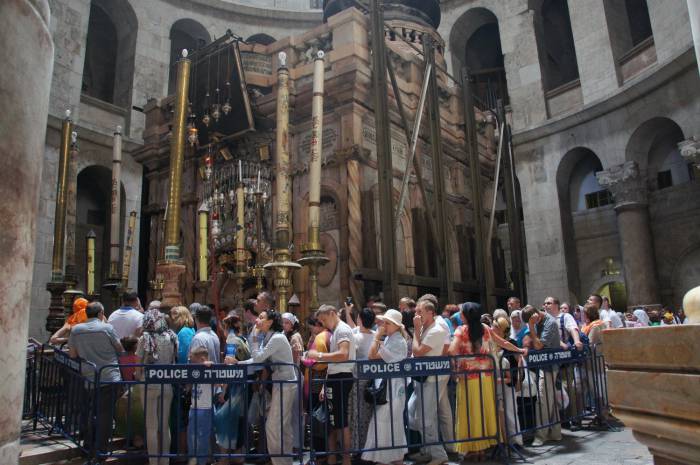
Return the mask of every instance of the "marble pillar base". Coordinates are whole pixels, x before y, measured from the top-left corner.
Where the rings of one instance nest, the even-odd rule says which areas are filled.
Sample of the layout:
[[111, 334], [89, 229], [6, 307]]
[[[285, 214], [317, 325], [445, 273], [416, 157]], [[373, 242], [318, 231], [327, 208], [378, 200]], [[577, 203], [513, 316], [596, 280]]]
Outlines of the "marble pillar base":
[[603, 345], [605, 358], [608, 365], [608, 394], [613, 414], [633, 430], [635, 438], [648, 447], [655, 459], [655, 464], [691, 464], [700, 465], [700, 376], [700, 352], [695, 349], [700, 338], [700, 325], [673, 325], [669, 326], [608, 330], [603, 332]]
[[162, 297], [161, 302], [164, 307], [170, 308], [184, 304], [180, 288], [180, 277], [186, 272], [186, 267], [183, 263], [174, 261], [164, 261], [157, 264], [156, 271], [158, 275], [162, 276], [163, 282]]
[[20, 452], [21, 452], [19, 439], [0, 445], [0, 463], [5, 464], [17, 463]]

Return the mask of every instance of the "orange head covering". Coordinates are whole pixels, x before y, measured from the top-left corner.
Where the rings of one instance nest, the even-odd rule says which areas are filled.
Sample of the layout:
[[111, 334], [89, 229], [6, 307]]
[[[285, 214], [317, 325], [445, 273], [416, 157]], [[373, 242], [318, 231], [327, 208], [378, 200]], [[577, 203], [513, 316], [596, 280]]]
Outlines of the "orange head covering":
[[73, 313], [68, 317], [67, 322], [71, 327], [77, 324], [85, 322], [87, 320], [86, 309], [88, 302], [85, 298], [79, 298], [74, 301], [73, 306]]

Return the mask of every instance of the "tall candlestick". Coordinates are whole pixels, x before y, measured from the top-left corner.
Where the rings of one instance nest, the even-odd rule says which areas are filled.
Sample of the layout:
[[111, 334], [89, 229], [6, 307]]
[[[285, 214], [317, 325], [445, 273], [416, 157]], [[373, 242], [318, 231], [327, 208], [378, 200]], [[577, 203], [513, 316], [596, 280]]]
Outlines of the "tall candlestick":
[[168, 203], [169, 207], [168, 216], [166, 222], [166, 239], [165, 260], [177, 260], [181, 258], [180, 245], [180, 224], [181, 204], [182, 174], [184, 161], [185, 141], [188, 95], [191, 61], [187, 57], [187, 50], [183, 50], [182, 57], [177, 63], [177, 79], [175, 107], [170, 152], [170, 167]]
[[238, 166], [239, 182], [241, 182], [241, 184], [243, 180], [242, 171], [242, 162], [239, 158], [238, 162]]
[[290, 205], [291, 184], [289, 179], [290, 161], [288, 142], [289, 116], [289, 71], [286, 66], [286, 53], [280, 52], [279, 56], [280, 66], [278, 72], [276, 146], [276, 185], [277, 209], [275, 225], [275, 235], [276, 242], [275, 247], [279, 249], [288, 247], [290, 236], [290, 219], [289, 215]]
[[277, 208], [275, 220], [275, 238], [274, 242], [275, 252], [274, 262], [268, 263], [265, 267], [274, 269], [276, 274], [274, 282], [278, 293], [278, 310], [283, 313], [287, 311], [287, 296], [293, 293], [291, 274], [291, 270], [300, 268], [299, 264], [292, 262], [289, 249], [291, 234], [290, 199], [291, 195], [289, 145], [289, 71], [286, 65], [287, 54], [281, 51], [278, 56], [279, 62], [278, 75], [276, 129], [276, 198]]
[[64, 275], [66, 283], [69, 288], [73, 288], [77, 284], [76, 267], [76, 238], [77, 204], [77, 186], [78, 154], [77, 132], [72, 131], [71, 136], [71, 148], [69, 154], [69, 162], [66, 203], [66, 213], [65, 270]]
[[126, 242], [125, 247], [122, 274], [122, 286], [125, 290], [128, 286], [128, 283], [131, 265], [131, 261], [133, 246], [133, 241], [137, 215], [137, 211], [131, 211], [128, 225]]
[[[320, 225], [320, 210], [322, 155], [323, 111], [324, 89], [324, 51], [319, 51], [314, 63], [312, 114], [311, 140], [310, 149], [309, 182], [309, 233], [313, 227], [318, 229]], [[310, 242], [314, 239], [319, 239], [317, 238], [308, 237]]]
[[119, 274], [120, 238], [120, 228], [121, 192], [120, 193], [121, 179], [122, 143], [121, 126], [117, 126], [114, 133], [113, 144], [112, 178], [111, 195], [110, 241], [110, 262], [109, 275], [110, 279], [119, 279]]
[[165, 221], [165, 241], [164, 259], [157, 264], [156, 273], [162, 277], [162, 285], [161, 300], [164, 306], [170, 307], [180, 305], [183, 301], [180, 286], [180, 277], [187, 270], [181, 259], [180, 240], [180, 229], [182, 182], [182, 176], [184, 161], [186, 127], [191, 60], [187, 59], [187, 49], [182, 51], [182, 57], [177, 63], [177, 78], [170, 150], [170, 162], [168, 204], [167, 217]]
[[54, 242], [52, 260], [52, 281], [59, 282], [63, 280], [64, 276], [64, 255], [66, 214], [67, 200], [67, 183], [69, 164], [69, 154], [71, 135], [72, 123], [70, 110], [66, 110], [66, 118], [62, 121], [61, 140], [59, 159], [54, 228]]
[[91, 296], [95, 294], [95, 247], [96, 235], [94, 231], [90, 230], [86, 237], [86, 246], [87, 250], [86, 257], [87, 264], [86, 265], [86, 295]]
[[209, 210], [206, 200], [199, 209], [199, 241], [198, 245], [199, 265], [198, 273], [199, 281], [202, 282], [208, 281], [208, 216]]
[[324, 51], [318, 51], [314, 64], [311, 137], [309, 171], [309, 196], [308, 207], [309, 217], [307, 243], [303, 245], [302, 256], [299, 262], [309, 267], [310, 301], [310, 310], [315, 310], [319, 307], [318, 294], [318, 268], [329, 261], [320, 242], [320, 208], [321, 186], [322, 155], [323, 113], [324, 75]]
[[241, 261], [245, 261], [245, 229], [244, 225], [245, 219], [245, 193], [243, 184], [239, 183], [236, 190], [236, 197], [237, 207], [236, 212], [237, 216], [236, 227], [236, 247], [237, 259]]

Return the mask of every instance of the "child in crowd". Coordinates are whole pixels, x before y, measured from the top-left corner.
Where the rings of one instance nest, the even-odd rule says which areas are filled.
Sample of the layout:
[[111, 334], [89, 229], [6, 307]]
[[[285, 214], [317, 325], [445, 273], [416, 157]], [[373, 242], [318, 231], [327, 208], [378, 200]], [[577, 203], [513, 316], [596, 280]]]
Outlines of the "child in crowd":
[[[115, 410], [115, 416], [116, 424], [115, 435], [127, 438], [128, 446], [138, 449], [143, 448], [145, 430], [144, 425], [143, 402], [143, 384], [129, 384], [124, 394], [117, 399]], [[135, 354], [139, 340], [133, 336], [127, 336], [120, 340], [125, 352], [119, 356], [120, 371], [123, 381], [136, 381], [136, 366], [127, 366], [140, 364], [140, 358]]]
[[127, 336], [120, 340], [125, 352], [119, 356], [119, 361], [121, 374], [123, 381], [135, 381], [135, 374], [136, 366], [124, 366], [128, 365], [140, 364], [139, 358], [136, 354], [136, 350], [138, 343], [138, 339], [133, 336]]
[[[189, 461], [189, 465], [204, 465], [208, 462], [211, 451], [211, 440], [213, 435], [212, 426], [213, 419], [212, 390], [213, 386], [209, 384], [194, 384], [191, 386], [192, 394], [192, 404], [189, 412], [188, 433], [188, 447], [189, 455], [193, 457]], [[199, 346], [194, 348], [190, 353], [190, 364], [197, 364], [212, 365], [207, 348], [203, 346]]]
[[[523, 431], [522, 438], [525, 445], [531, 445], [534, 439], [534, 429], [536, 425], [536, 406], [538, 391], [538, 386], [537, 373], [528, 369], [525, 356], [519, 359], [519, 373], [516, 386], [518, 419], [520, 430]], [[522, 339], [523, 348], [532, 350], [533, 346], [532, 339], [528, 333]]]

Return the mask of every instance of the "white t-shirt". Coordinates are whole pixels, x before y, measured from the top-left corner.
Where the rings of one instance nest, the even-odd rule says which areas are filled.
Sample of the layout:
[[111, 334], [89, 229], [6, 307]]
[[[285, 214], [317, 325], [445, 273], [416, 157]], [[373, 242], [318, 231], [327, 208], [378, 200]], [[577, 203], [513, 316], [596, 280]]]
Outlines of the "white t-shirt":
[[356, 351], [356, 360], [368, 360], [368, 356], [370, 348], [375, 336], [375, 332], [370, 330], [369, 334], [361, 332], [359, 327], [352, 328], [352, 330], [355, 341]]
[[[569, 330], [573, 329], [578, 331], [578, 326], [574, 318], [571, 314], [567, 313], [561, 312], [558, 316], [554, 317], [557, 321], [559, 328], [561, 340], [563, 342], [568, 342], [571, 334]], [[564, 328], [562, 328], [562, 315], [563, 319]]]
[[111, 313], [108, 319], [108, 323], [112, 325], [119, 339], [130, 336], [136, 336], [138, 331], [142, 326], [143, 318], [143, 314], [131, 307], [124, 307], [126, 308], [121, 308]]
[[194, 384], [192, 387], [192, 401], [191, 408], [199, 410], [207, 410], [212, 408], [212, 394], [213, 386], [210, 384]]
[[610, 328], [620, 328], [624, 327], [624, 326], [619, 316], [615, 311], [610, 309], [606, 310], [607, 309], [601, 309], [599, 313], [600, 313], [600, 319], [608, 324]]
[[[339, 321], [332, 333], [330, 340], [329, 352], [337, 352], [339, 349], [339, 344], [343, 342], [348, 342], [349, 344], [348, 362], [353, 362], [356, 358], [356, 348], [355, 339], [353, 335], [352, 330], [345, 322]], [[328, 363], [327, 375], [342, 373], [353, 373], [355, 363]]]
[[424, 356], [441, 356], [443, 352], [443, 348], [445, 337], [445, 331], [449, 335], [449, 330], [446, 329], [436, 321], [428, 328], [424, 327], [420, 336], [420, 343], [431, 348]]
[[451, 335], [448, 323], [446, 321], [441, 315], [436, 315], [435, 319], [436, 323], [442, 327], [445, 331], [444, 340], [443, 344], [446, 345], [450, 345], [451, 343]]

